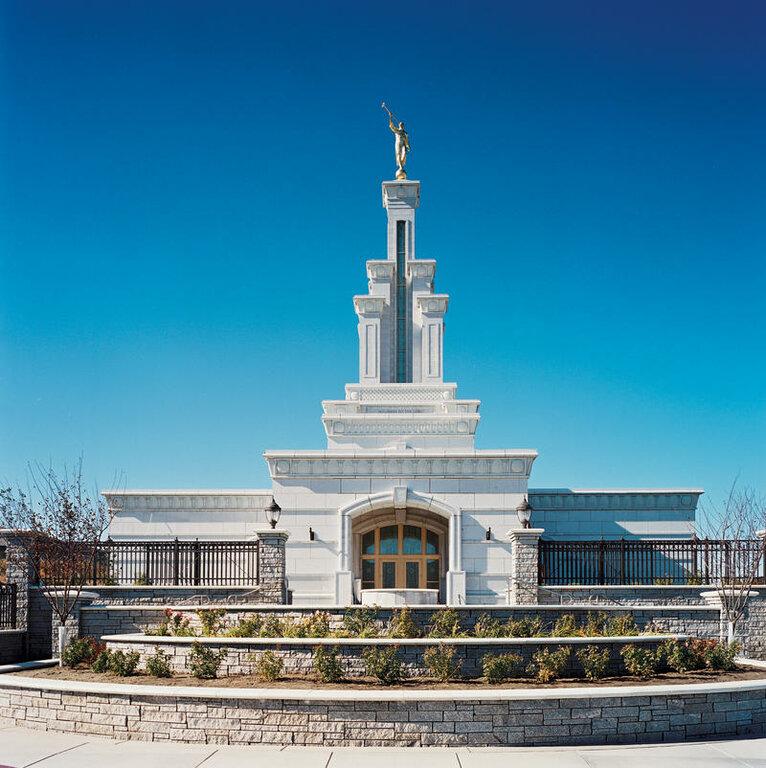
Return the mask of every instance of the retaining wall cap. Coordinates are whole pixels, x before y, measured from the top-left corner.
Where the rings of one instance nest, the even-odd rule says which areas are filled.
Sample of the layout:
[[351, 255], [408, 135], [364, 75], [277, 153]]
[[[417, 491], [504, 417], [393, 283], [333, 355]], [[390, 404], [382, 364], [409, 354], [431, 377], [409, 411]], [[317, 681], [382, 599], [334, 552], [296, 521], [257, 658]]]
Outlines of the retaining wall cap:
[[35, 678], [7, 675], [0, 678], [0, 689], [43, 690], [80, 694], [127, 696], [138, 698], [186, 698], [238, 700], [342, 701], [399, 701], [411, 703], [418, 701], [469, 701], [473, 702], [527, 700], [621, 698], [625, 697], [700, 695], [761, 690], [766, 694], [766, 679], [729, 682], [688, 684], [684, 685], [657, 685], [559, 688], [495, 689], [480, 691], [474, 689], [422, 690], [350, 690], [311, 688], [301, 689], [248, 689], [184, 686], [158, 686], [104, 683]]
[[255, 644], [276, 645], [337, 645], [358, 646], [375, 645], [414, 646], [453, 645], [494, 645], [591, 644], [651, 642], [660, 642], [670, 639], [686, 640], [692, 636], [685, 634], [642, 635], [605, 637], [556, 637], [512, 638], [324, 638], [201, 637], [181, 636], [156, 636], [139, 633], [130, 634], [102, 635], [101, 640], [107, 642], [123, 642], [128, 643], [189, 645], [194, 642], [202, 644], [251, 645]]

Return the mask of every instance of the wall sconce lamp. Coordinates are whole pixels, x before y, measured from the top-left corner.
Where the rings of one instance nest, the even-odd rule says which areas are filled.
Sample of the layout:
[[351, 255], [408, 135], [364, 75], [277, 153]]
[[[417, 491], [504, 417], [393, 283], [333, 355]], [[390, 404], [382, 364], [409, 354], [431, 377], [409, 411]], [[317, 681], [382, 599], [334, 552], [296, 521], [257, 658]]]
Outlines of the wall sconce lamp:
[[310, 541], [314, 541], [315, 539], [315, 533], [312, 527], [310, 527], [309, 530], [309, 539]]
[[489, 526], [485, 534], [485, 539], [486, 541], [490, 541], [492, 537], [491, 528]]

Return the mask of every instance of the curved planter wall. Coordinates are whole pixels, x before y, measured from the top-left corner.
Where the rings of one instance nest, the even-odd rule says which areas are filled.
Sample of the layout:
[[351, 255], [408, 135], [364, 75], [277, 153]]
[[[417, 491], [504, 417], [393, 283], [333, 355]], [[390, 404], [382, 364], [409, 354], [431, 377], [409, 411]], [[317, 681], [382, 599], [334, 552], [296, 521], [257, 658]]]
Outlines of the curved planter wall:
[[318, 646], [338, 647], [344, 672], [349, 675], [365, 675], [365, 667], [362, 654], [369, 647], [396, 646], [408, 673], [414, 677], [428, 674], [423, 658], [426, 649], [441, 645], [455, 647], [455, 658], [461, 661], [461, 673], [467, 677], [480, 677], [482, 673], [482, 659], [485, 654], [518, 654], [522, 660], [521, 668], [532, 662], [532, 655], [543, 647], [555, 649], [561, 645], [571, 646], [573, 652], [563, 676], [583, 676], [583, 669], [574, 652], [586, 645], [597, 645], [610, 649], [610, 674], [621, 674], [625, 671], [620, 652], [624, 645], [637, 643], [653, 649], [669, 638], [686, 639], [686, 635], [646, 635], [619, 637], [511, 638], [448, 638], [444, 639], [332, 638], [301, 639], [295, 638], [275, 638], [175, 637], [136, 634], [106, 636], [102, 638], [111, 650], [136, 651], [140, 653], [139, 667], [145, 667], [146, 661], [159, 647], [167, 654], [174, 671], [187, 672], [192, 641], [215, 649], [225, 649], [227, 653], [220, 670], [220, 676], [251, 673], [258, 655], [268, 650], [282, 657], [286, 674], [309, 674], [312, 670], [312, 652]]
[[98, 684], [5, 676], [0, 679], [0, 720], [39, 729], [76, 732], [130, 739], [247, 744], [270, 743], [336, 746], [559, 745], [675, 741], [764, 734], [766, 718], [766, 680], [675, 686], [550, 689], [471, 691], [463, 690], [431, 691], [255, 690]]

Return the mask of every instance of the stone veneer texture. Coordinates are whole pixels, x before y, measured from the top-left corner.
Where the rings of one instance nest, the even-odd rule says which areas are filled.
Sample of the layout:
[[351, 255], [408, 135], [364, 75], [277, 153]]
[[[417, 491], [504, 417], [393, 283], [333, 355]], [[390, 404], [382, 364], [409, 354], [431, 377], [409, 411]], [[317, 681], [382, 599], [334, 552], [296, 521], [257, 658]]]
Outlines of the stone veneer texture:
[[662, 742], [763, 735], [766, 727], [766, 682], [758, 687], [695, 694], [689, 685], [669, 694], [646, 690], [640, 695], [587, 695], [574, 698], [541, 696], [535, 699], [418, 700], [416, 692], [408, 692], [407, 700], [337, 700], [330, 691], [327, 699], [257, 698], [228, 697], [225, 690], [218, 689], [222, 697], [175, 695], [170, 688], [162, 697], [140, 692], [140, 687], [124, 687], [125, 693], [104, 693], [10, 688], [0, 680], [0, 721], [39, 729], [154, 741], [229, 744], [295, 744], [335, 746], [562, 745]]

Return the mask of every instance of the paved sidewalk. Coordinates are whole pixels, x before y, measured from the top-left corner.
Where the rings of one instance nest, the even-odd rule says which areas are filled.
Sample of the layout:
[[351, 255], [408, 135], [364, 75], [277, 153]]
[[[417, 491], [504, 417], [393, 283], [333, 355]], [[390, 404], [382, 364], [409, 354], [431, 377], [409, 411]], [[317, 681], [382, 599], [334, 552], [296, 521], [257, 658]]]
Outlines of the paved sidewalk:
[[419, 768], [566, 768], [653, 768], [663, 766], [674, 768], [766, 768], [766, 739], [649, 746], [602, 747], [478, 748], [367, 748], [259, 747], [203, 746], [107, 740], [89, 736], [36, 731], [22, 728], [0, 728], [0, 766], [15, 768], [176, 768], [357, 768], [405, 768], [413, 765]]

